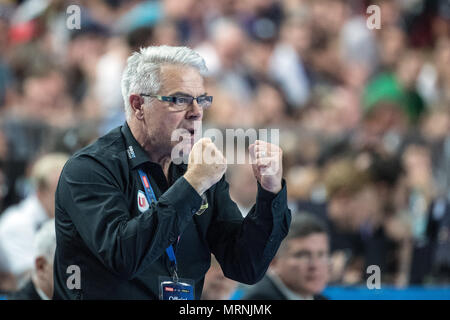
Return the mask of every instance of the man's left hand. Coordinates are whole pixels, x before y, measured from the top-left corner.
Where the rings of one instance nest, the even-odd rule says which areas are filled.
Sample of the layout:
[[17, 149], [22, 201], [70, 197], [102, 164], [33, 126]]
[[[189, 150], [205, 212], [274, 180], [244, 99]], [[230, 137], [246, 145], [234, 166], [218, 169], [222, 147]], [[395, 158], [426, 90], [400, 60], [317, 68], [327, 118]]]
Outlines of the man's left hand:
[[281, 190], [282, 186], [282, 149], [275, 145], [261, 140], [257, 140], [249, 146], [249, 150], [254, 174], [257, 180], [264, 189], [275, 194]]

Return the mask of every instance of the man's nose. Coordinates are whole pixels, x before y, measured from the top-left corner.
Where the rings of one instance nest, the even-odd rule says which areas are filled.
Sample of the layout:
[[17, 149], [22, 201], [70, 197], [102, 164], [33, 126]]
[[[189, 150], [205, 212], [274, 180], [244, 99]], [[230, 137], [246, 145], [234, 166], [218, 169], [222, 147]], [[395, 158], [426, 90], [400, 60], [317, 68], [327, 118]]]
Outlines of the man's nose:
[[186, 116], [187, 117], [185, 118], [197, 120], [195, 119], [201, 119], [201, 118], [203, 114], [203, 109], [201, 108], [196, 100], [194, 100], [191, 105], [187, 112]]
[[308, 261], [308, 266], [314, 268], [320, 267], [322, 265], [327, 262], [328, 258], [326, 256], [316, 255], [312, 255]]

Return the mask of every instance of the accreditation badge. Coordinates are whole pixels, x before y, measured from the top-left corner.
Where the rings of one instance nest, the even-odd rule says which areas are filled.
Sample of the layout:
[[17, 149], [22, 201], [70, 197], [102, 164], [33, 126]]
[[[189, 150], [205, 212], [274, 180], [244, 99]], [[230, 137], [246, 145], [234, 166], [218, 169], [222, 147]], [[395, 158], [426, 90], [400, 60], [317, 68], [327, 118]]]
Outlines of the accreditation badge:
[[188, 279], [176, 279], [169, 277], [159, 277], [160, 287], [159, 285], [160, 296], [160, 300], [194, 300], [195, 297], [194, 292], [194, 284], [192, 280]]

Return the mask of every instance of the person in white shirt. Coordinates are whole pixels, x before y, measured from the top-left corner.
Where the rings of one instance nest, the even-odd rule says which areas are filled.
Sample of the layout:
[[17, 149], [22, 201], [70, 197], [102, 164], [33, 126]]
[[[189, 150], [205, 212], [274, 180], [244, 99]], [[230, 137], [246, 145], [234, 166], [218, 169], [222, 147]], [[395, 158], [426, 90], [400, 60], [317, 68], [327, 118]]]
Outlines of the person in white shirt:
[[16, 278], [17, 287], [20, 287], [29, 277], [34, 264], [33, 241], [36, 233], [44, 222], [54, 217], [54, 196], [60, 173], [64, 165], [68, 158], [66, 154], [55, 153], [45, 155], [38, 159], [35, 163], [32, 169], [31, 178], [33, 182], [35, 191], [18, 204], [7, 209], [0, 217], [0, 272], [11, 274]]

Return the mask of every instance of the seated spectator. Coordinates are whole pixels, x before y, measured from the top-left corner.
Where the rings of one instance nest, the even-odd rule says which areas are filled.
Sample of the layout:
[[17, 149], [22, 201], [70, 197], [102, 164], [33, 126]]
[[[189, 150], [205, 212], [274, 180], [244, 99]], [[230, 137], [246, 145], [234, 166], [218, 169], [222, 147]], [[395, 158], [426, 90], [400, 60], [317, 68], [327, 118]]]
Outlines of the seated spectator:
[[[358, 194], [367, 184], [369, 180], [369, 176], [367, 172], [356, 167], [354, 161], [349, 157], [344, 157], [328, 162], [323, 173], [323, 180], [327, 195], [327, 202], [325, 212], [318, 211], [319, 215], [326, 221], [329, 232], [332, 257], [332, 261], [335, 261], [334, 255], [340, 252], [337, 256], [342, 256], [344, 252], [346, 263], [337, 263], [343, 266], [349, 264], [357, 263], [352, 259], [361, 253], [360, 239], [353, 219], [357, 203], [356, 199]], [[339, 281], [343, 279], [344, 275], [333, 267], [333, 281]], [[320, 215], [324, 213], [326, 216]], [[300, 211], [303, 208], [299, 207]]]
[[29, 278], [30, 271], [33, 267], [33, 239], [42, 224], [48, 220], [54, 217], [54, 196], [60, 173], [67, 159], [67, 155], [54, 153], [56, 154], [48, 154], [39, 159], [33, 167], [31, 177], [35, 186], [35, 192], [31, 194], [20, 203], [7, 209], [2, 215], [0, 221], [0, 257], [2, 257], [0, 263], [0, 272], [9, 273], [15, 276], [19, 287], [23, 282]]
[[205, 280], [201, 300], [225, 300], [229, 299], [235, 290], [238, 283], [236, 281], [229, 279], [225, 277], [221, 268], [218, 262], [212, 254], [211, 257], [211, 265], [208, 271], [205, 276]]
[[365, 114], [364, 125], [364, 130], [368, 136], [368, 140], [381, 137], [388, 132], [395, 132], [398, 134], [405, 134], [410, 126], [416, 124], [426, 107], [424, 101], [415, 88], [417, 78], [423, 62], [422, 56], [417, 52], [411, 50], [403, 54], [396, 67], [394, 72], [383, 72], [375, 76], [367, 85], [363, 93], [362, 102]]
[[430, 272], [435, 284], [446, 283], [450, 283], [450, 200], [443, 197], [438, 197], [430, 207], [431, 213], [429, 217], [427, 232], [427, 235], [430, 242], [431, 252], [430, 266], [431, 268]]
[[55, 223], [53, 218], [44, 224], [37, 233], [34, 239], [34, 247], [35, 251], [34, 258], [34, 264], [31, 278], [19, 291], [12, 293], [9, 297], [10, 300], [50, 300], [53, 294], [53, 262], [56, 245]]
[[318, 219], [309, 214], [300, 214], [293, 218], [288, 236], [283, 241], [277, 254], [270, 267], [269, 271], [263, 279], [255, 285], [251, 287], [242, 299], [255, 300], [321, 300], [326, 298], [320, 294], [326, 286], [329, 276], [329, 240], [326, 228]]
[[234, 202], [235, 201], [243, 216], [246, 216], [251, 209], [254, 203], [255, 198], [257, 193], [257, 183], [255, 182], [254, 175], [251, 164], [238, 164], [236, 165], [230, 165], [228, 171], [227, 175], [230, 182], [230, 196]]

